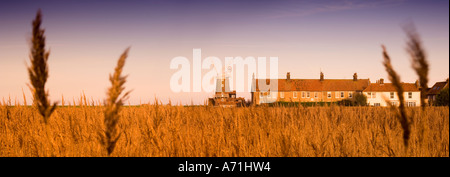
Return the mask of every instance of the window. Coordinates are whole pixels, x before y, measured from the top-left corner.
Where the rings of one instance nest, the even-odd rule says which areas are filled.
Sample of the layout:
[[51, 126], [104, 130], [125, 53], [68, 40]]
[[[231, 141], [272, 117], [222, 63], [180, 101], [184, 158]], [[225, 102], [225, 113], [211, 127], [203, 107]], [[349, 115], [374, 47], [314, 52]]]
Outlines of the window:
[[335, 92], [335, 97], [338, 98], [339, 98], [339, 92]]
[[267, 93], [267, 97], [270, 98], [271, 96], [271, 92], [269, 90]]
[[372, 98], [376, 98], [377, 93], [376, 92], [372, 92]]
[[314, 92], [314, 98], [318, 98], [318, 92]]
[[263, 98], [263, 94], [264, 93], [260, 92], [260, 98]]
[[394, 99], [394, 92], [390, 92], [390, 99]]
[[368, 92], [367, 94], [367, 98], [371, 98], [371, 92]]
[[394, 101], [392, 102], [391, 103], [392, 106], [397, 106], [398, 104], [398, 103]]
[[374, 103], [373, 106], [380, 106], [380, 103]]
[[280, 97], [283, 98], [284, 98], [284, 92], [280, 92]]
[[278, 97], [278, 92], [272, 92], [272, 98], [273, 98], [277, 99]]
[[297, 92], [294, 91], [293, 94], [293, 98], [297, 98]]
[[305, 92], [302, 92], [302, 98], [305, 98]]
[[411, 99], [412, 99], [412, 92], [408, 92], [408, 98]]
[[331, 92], [327, 92], [327, 98], [331, 98]]
[[416, 105], [416, 103], [414, 102], [407, 102], [407, 106], [410, 107], [415, 107]]
[[341, 99], [342, 98], [346, 97], [344, 96], [344, 92], [341, 92], [340, 95]]
[[306, 98], [310, 98], [310, 92], [308, 92], [310, 91], [306, 92]]
[[353, 97], [353, 93], [352, 92], [348, 92], [348, 97], [351, 98]]

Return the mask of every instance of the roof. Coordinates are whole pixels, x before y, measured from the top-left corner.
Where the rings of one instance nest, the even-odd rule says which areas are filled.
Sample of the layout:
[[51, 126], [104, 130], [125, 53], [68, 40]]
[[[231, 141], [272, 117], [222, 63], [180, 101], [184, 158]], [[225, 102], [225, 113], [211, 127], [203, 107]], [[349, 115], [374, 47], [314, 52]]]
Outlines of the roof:
[[[393, 84], [391, 83], [386, 83], [382, 84], [378, 83], [372, 83], [363, 91], [366, 92], [395, 92], [396, 90]], [[415, 83], [401, 83], [402, 87], [404, 92], [418, 92], [420, 91], [416, 85]]]
[[443, 81], [445, 82], [437, 82], [428, 90], [427, 94], [430, 95], [435, 95], [439, 93], [443, 88], [448, 87], [448, 81]]
[[[284, 79], [272, 79], [271, 81], [278, 81], [278, 91], [363, 91], [370, 83], [369, 79], [360, 79], [354, 82], [353, 79], [324, 79], [322, 82], [318, 79], [288, 79], [290, 80]], [[258, 83], [260, 80], [264, 82], [267, 79], [257, 79], [253, 84]], [[260, 91], [258, 84], [256, 86], [256, 91]]]

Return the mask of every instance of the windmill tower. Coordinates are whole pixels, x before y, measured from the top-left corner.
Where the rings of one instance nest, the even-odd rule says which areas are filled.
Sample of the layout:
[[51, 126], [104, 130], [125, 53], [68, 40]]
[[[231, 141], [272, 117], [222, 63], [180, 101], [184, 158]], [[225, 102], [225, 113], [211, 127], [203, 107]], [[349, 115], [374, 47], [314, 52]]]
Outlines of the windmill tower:
[[228, 107], [243, 106], [245, 102], [245, 98], [236, 98], [236, 92], [235, 90], [231, 91], [230, 86], [230, 79], [229, 79], [232, 69], [233, 68], [226, 67], [230, 69], [226, 70], [223, 67], [222, 71], [222, 75], [221, 76], [217, 76], [216, 81], [216, 85], [215, 94], [214, 98], [209, 98], [209, 100], [208, 105], [226, 107]]
[[224, 94], [230, 92], [230, 85], [229, 78], [226, 74], [225, 70], [223, 68], [222, 73], [222, 75], [217, 77], [216, 82], [216, 89], [215, 94], [216, 92], [216, 97], [217, 97], [219, 93], [221, 96], [219, 97], [224, 97]]

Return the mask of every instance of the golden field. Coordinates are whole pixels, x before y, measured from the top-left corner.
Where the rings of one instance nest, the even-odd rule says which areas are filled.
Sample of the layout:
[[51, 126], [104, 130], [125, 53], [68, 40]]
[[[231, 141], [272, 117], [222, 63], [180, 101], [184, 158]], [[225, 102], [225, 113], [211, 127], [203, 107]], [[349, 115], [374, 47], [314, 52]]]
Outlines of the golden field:
[[[351, 157], [368, 156], [383, 157], [404, 156], [449, 157], [449, 107], [427, 107], [424, 112], [419, 108], [408, 108], [407, 113], [411, 122], [411, 135], [408, 148], [404, 147], [402, 136], [403, 131], [394, 111], [390, 108], [372, 107], [264, 107], [224, 108], [202, 106], [192, 107], [157, 105], [122, 107], [118, 127], [122, 133], [111, 156], [166, 157], [260, 157]], [[99, 140], [99, 136], [104, 130], [104, 106], [69, 106], [57, 108], [46, 125], [36, 108], [28, 106], [0, 106], [0, 156], [23, 156], [27, 157], [44, 156], [109, 156]]]
[[[322, 107], [304, 107], [260, 106], [233, 108], [225, 108], [206, 106], [182, 106], [160, 105], [156, 99], [155, 104], [123, 107], [124, 102], [129, 98], [130, 91], [125, 91], [126, 76], [121, 74], [130, 48], [125, 50], [118, 60], [113, 74], [109, 75], [110, 86], [107, 91], [103, 106], [95, 106], [93, 100], [90, 107], [84, 95], [78, 105], [64, 106], [64, 96], [61, 101], [63, 106], [57, 106], [57, 102], [51, 102], [48, 97], [49, 93], [45, 87], [49, 74], [48, 60], [51, 53], [45, 48], [45, 39], [44, 31], [41, 27], [42, 15], [39, 9], [32, 24], [30, 55], [30, 63], [27, 67], [30, 82], [29, 86], [33, 96], [33, 106], [21, 106], [15, 101], [15, 106], [11, 106], [11, 100], [0, 105], [0, 156], [39, 157], [45, 156], [68, 157], [116, 156], [161, 157], [379, 157], [411, 156], [416, 157], [449, 157], [449, 107], [435, 107], [407, 108], [404, 103], [402, 83], [399, 76], [392, 66], [386, 49], [383, 45], [383, 64], [396, 91], [399, 104], [399, 108], [365, 107], [342, 107], [334, 105]], [[413, 68], [419, 77], [418, 82], [421, 88], [427, 88], [429, 65], [422, 47], [419, 36], [412, 27], [404, 27], [409, 39], [407, 43]], [[421, 103], [425, 103], [426, 89], [421, 89]], [[25, 105], [26, 99], [23, 93]]]

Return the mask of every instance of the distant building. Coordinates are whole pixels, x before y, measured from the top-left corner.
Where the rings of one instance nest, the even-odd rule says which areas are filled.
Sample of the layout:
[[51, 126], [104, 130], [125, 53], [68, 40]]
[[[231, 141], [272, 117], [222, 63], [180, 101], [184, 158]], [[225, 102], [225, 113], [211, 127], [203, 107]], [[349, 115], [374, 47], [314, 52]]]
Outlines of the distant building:
[[[375, 83], [371, 83], [363, 92], [367, 97], [367, 101], [368, 105], [373, 106], [388, 106], [387, 100], [394, 105], [399, 105], [399, 101], [396, 89], [395, 88], [392, 83], [384, 83], [384, 79], [381, 79]], [[416, 106], [420, 106], [420, 93], [419, 86], [415, 83], [401, 83], [402, 87], [404, 91], [405, 105], [411, 107]]]
[[275, 79], [269, 80], [264, 79], [268, 83], [272, 81], [278, 82], [278, 89], [274, 90], [270, 90], [265, 92], [260, 90], [258, 84], [260, 80], [253, 78], [252, 85], [252, 102], [257, 105], [266, 103], [279, 102], [334, 102], [346, 99], [351, 99], [355, 93], [361, 93], [370, 83], [370, 79], [358, 79], [355, 72], [352, 79], [325, 79], [322, 71], [320, 74], [320, 79], [290, 79], [290, 73], [288, 72], [285, 79]]
[[449, 86], [449, 80], [447, 77], [447, 80], [442, 82], [437, 82], [430, 88], [429, 89], [427, 93], [427, 98], [429, 103], [432, 104], [433, 104], [436, 99], [436, 95], [439, 94], [439, 93], [442, 89], [450, 87]]
[[216, 88], [214, 98], [209, 98], [208, 101], [208, 105], [213, 106], [227, 107], [244, 106], [245, 104], [245, 99], [241, 97], [237, 98], [236, 95], [236, 91], [231, 91], [230, 88], [229, 79], [228, 77], [224, 77], [220, 79], [216, 79]]

